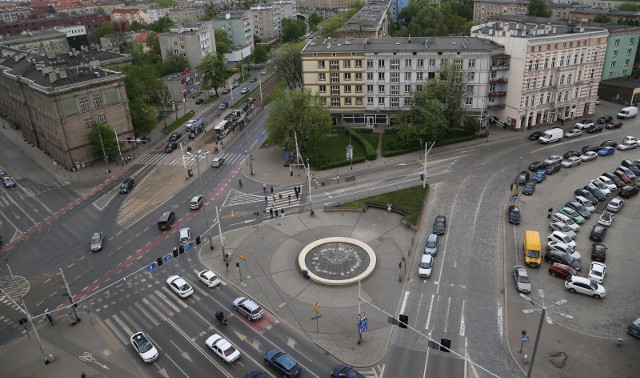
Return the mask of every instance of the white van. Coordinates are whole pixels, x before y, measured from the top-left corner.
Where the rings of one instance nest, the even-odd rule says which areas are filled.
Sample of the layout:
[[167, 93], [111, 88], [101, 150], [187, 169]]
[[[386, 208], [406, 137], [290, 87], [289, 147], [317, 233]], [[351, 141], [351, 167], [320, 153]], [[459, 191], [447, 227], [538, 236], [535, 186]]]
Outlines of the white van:
[[564, 133], [564, 131], [560, 128], [555, 128], [545, 131], [544, 133], [538, 140], [539, 142], [544, 144], [556, 142], [562, 140]]
[[554, 213], [549, 221], [553, 222], [557, 221], [565, 223], [572, 231], [577, 232], [580, 228], [580, 226], [574, 222], [571, 218], [565, 215], [558, 212]]
[[626, 119], [635, 117], [638, 113], [638, 108], [636, 107], [626, 107], [621, 110], [621, 111], [617, 113], [617, 118], [620, 119]]

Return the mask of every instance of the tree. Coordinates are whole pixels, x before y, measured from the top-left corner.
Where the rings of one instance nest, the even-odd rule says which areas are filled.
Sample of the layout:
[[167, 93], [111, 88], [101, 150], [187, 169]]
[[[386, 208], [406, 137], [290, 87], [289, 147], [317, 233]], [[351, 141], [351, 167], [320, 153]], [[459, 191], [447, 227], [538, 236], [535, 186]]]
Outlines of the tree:
[[270, 57], [273, 66], [276, 71], [287, 83], [289, 89], [303, 88], [303, 81], [302, 60], [301, 51], [304, 45], [302, 43], [294, 44], [290, 43], [288, 44], [283, 44], [278, 50], [272, 50]]
[[164, 60], [163, 60], [161, 69], [160, 70], [160, 75], [163, 76], [169, 74], [183, 71], [189, 67], [187, 60], [183, 56], [176, 54], [172, 52], [169, 52]]
[[135, 21], [130, 24], [129, 29], [131, 31], [136, 31], [143, 30], [148, 26], [143, 22]]
[[155, 0], [155, 1], [161, 9], [162, 8], [170, 8], [176, 5], [176, 1], [174, 0]]
[[130, 103], [129, 103], [131, 119], [135, 134], [140, 135], [149, 134], [156, 124], [156, 109], [139, 98], [130, 99]]
[[315, 32], [316, 31], [318, 26], [323, 20], [323, 18], [315, 12], [314, 12], [309, 15], [308, 20], [309, 29]]
[[100, 38], [111, 34], [114, 33], [115, 29], [114, 25], [109, 22], [102, 22], [96, 29], [94, 33], [94, 37], [96, 41], [100, 41]]
[[258, 64], [266, 63], [268, 59], [268, 50], [266, 46], [262, 45], [256, 45], [255, 49], [252, 55], [252, 57], [253, 63]]
[[311, 148], [318, 143], [330, 130], [332, 121], [330, 113], [323, 106], [318, 96], [307, 89], [303, 90], [295, 90], [283, 89], [275, 93], [273, 97], [272, 108], [265, 126], [271, 140], [280, 145], [286, 146], [291, 151], [294, 145], [294, 135], [297, 136], [298, 143], [303, 149]]
[[174, 26], [174, 22], [168, 17], [164, 16], [159, 19], [155, 22], [147, 25], [148, 30], [155, 31], [155, 32], [160, 33], [168, 32], [171, 27]]
[[320, 25], [322, 28], [322, 37], [333, 37], [336, 33], [339, 28], [343, 25], [365, 5], [365, 0], [354, 0], [351, 4], [350, 8], [346, 11], [338, 14], [326, 20], [322, 21]]
[[595, 16], [593, 20], [594, 23], [607, 23], [611, 22], [610, 16], [609, 18], [608, 16], [601, 14], [599, 14]]
[[226, 53], [231, 52], [231, 41], [228, 36], [226, 32], [222, 29], [218, 29], [214, 29], [214, 33], [216, 44], [216, 51], [222, 54]]
[[287, 18], [282, 20], [282, 42], [285, 43], [298, 41], [301, 38], [306, 34], [307, 26], [305, 22], [301, 20], [294, 18]]
[[107, 14], [104, 8], [100, 7], [99, 6], [96, 10], [96, 14], [100, 15], [102, 16]]
[[423, 91], [417, 91], [410, 103], [410, 110], [398, 113], [397, 118], [399, 129], [398, 136], [403, 146], [407, 146], [414, 145], [420, 141], [436, 141], [441, 139], [448, 130], [444, 104], [437, 100], [427, 96], [427, 92]]
[[226, 81], [230, 76], [226, 69], [222, 56], [222, 54], [215, 54], [209, 53], [203, 57], [203, 58], [196, 68], [197, 73], [202, 79], [205, 85], [208, 84], [215, 90], [215, 95], [219, 97], [218, 88], [223, 87]]
[[434, 99], [440, 102], [444, 107], [444, 113], [449, 129], [455, 129], [461, 127], [467, 114], [466, 109], [462, 106], [465, 99], [470, 96], [467, 86], [467, 74], [459, 67], [449, 62], [443, 62], [436, 74], [436, 78], [427, 81], [427, 85], [425, 89], [427, 98]]
[[[96, 123], [91, 129], [89, 133], [89, 140], [92, 145], [91, 150], [92, 157], [97, 157], [104, 158], [105, 153], [110, 158], [118, 155], [118, 143], [113, 129], [102, 123]], [[104, 147], [104, 155], [103, 153], [103, 145]]]
[[548, 8], [545, 0], [530, 0], [527, 8], [528, 16], [538, 17], [542, 17], [547, 18], [551, 16], [551, 12]]
[[618, 10], [623, 11], [627, 11], [636, 12], [637, 10], [637, 5], [634, 3], [626, 2], [628, 3], [624, 3], [618, 6]]
[[[150, 88], [152, 92], [152, 99], [153, 103], [160, 107], [166, 115], [166, 110], [170, 105], [171, 95], [168, 88], [164, 82], [160, 79], [156, 79], [155, 81], [151, 83]], [[166, 129], [166, 116], [164, 118], [164, 125]]]

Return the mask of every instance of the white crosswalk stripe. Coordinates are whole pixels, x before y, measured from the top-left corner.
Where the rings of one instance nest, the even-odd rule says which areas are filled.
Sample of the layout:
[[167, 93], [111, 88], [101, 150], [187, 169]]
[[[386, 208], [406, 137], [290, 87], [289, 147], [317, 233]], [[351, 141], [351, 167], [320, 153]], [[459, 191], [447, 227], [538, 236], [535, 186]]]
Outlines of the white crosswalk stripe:
[[[143, 165], [155, 165], [160, 164], [164, 165], [179, 166], [185, 165], [192, 166], [196, 164], [196, 157], [192, 154], [185, 154], [184, 157], [179, 153], [172, 153], [170, 154], [157, 152], [159, 153], [150, 153], [136, 160], [134, 164]], [[225, 161], [225, 164], [236, 164], [241, 162], [244, 158], [244, 154], [234, 153], [222, 153], [224, 154], [209, 155], [215, 157], [224, 157]]]
[[267, 213], [269, 213], [269, 209], [284, 210], [286, 214], [289, 210], [296, 211], [303, 202], [301, 202], [303, 193], [296, 197], [295, 192], [292, 188], [284, 190], [279, 190], [274, 187], [274, 194], [270, 195], [270, 190], [267, 190], [267, 194], [261, 193], [245, 193], [235, 190], [231, 190], [224, 202], [222, 207], [229, 207], [249, 204], [262, 203]]

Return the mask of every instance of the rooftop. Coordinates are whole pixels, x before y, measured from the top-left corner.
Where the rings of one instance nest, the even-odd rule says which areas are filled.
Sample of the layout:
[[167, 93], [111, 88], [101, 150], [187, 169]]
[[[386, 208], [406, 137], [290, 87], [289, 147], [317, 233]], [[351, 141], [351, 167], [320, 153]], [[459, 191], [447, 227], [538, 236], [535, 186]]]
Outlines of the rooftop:
[[[541, 25], [550, 23], [553, 26], [559, 25], [567, 27], [571, 24], [569, 21], [563, 20], [554, 20], [550, 22], [548, 18], [534, 17], [523, 15], [512, 15], [505, 14], [498, 16], [493, 16], [489, 18], [492, 21], [503, 21], [524, 22], [530, 24], [537, 24]], [[580, 22], [583, 26], [595, 28], [603, 28], [612, 31], [617, 31], [627, 29], [637, 31], [640, 27], [636, 26], [613, 23], [607, 24], [591, 22]]]
[[23, 32], [18, 35], [0, 35], [0, 43], [11, 42], [31, 39], [34, 38], [45, 38], [62, 37], [66, 37], [65, 33], [55, 30], [35, 30], [33, 31]]
[[240, 19], [244, 17], [246, 17], [246, 13], [250, 11], [248, 10], [228, 10], [230, 11], [223, 12], [217, 15], [216, 20], [233, 19]]
[[389, 0], [369, 0], [369, 2], [364, 6], [341, 27], [340, 27], [337, 32], [356, 31], [375, 30], [386, 15], [386, 13], [391, 4]]
[[303, 53], [314, 52], [351, 52], [355, 51], [368, 52], [424, 52], [431, 51], [435, 52], [456, 51], [464, 50], [467, 51], [482, 51], [503, 49], [502, 46], [494, 42], [473, 37], [464, 37], [397, 37], [379, 38], [327, 39], [320, 43], [320, 39], [313, 40], [304, 48]]
[[582, 24], [570, 24], [572, 23], [563, 24], [559, 22], [552, 22], [547, 19], [543, 22], [528, 19], [520, 21], [493, 21], [471, 27], [471, 34], [487, 35], [508, 36], [519, 38], [526, 38], [530, 39], [545, 36], [553, 36], [570, 35], [582, 33], [594, 33], [607, 31], [601, 26], [595, 27]]

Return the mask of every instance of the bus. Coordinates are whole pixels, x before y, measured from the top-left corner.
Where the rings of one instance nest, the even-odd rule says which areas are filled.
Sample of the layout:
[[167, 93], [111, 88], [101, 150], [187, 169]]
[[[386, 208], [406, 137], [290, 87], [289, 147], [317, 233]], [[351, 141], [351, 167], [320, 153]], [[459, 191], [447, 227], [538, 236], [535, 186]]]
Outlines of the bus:
[[221, 140], [226, 136], [230, 129], [230, 121], [225, 119], [226, 120], [222, 120], [219, 124], [215, 126], [215, 132], [216, 140]]
[[537, 267], [541, 265], [542, 256], [540, 235], [538, 231], [525, 230], [525, 232], [523, 245], [524, 261], [526, 265], [533, 267]]

